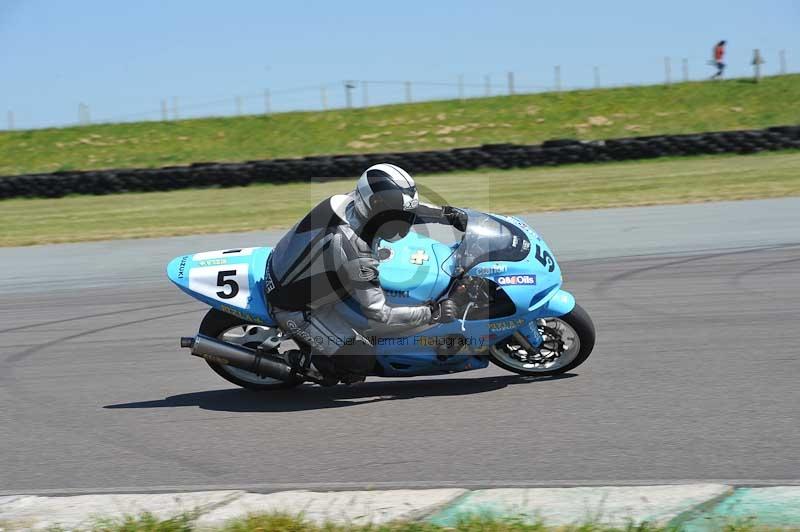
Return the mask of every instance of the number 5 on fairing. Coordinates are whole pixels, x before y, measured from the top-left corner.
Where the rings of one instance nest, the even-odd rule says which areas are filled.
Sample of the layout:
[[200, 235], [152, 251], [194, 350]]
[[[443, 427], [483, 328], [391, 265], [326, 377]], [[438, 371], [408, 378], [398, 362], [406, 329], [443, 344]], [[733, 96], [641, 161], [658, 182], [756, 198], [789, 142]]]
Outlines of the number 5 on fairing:
[[229, 287], [231, 291], [227, 292], [224, 290], [219, 291], [215, 294], [222, 299], [232, 299], [239, 293], [239, 284], [234, 280], [225, 278], [236, 275], [236, 270], [227, 270], [218, 272], [217, 279], [217, 286], [222, 287]]
[[[188, 270], [186, 287], [194, 293], [204, 296], [204, 300], [213, 305], [215, 301], [244, 309], [248, 307], [251, 295], [250, 264], [251, 256], [237, 257], [228, 256], [224, 259], [191, 259], [186, 266], [186, 270]], [[215, 260], [222, 264], [207, 265]]]

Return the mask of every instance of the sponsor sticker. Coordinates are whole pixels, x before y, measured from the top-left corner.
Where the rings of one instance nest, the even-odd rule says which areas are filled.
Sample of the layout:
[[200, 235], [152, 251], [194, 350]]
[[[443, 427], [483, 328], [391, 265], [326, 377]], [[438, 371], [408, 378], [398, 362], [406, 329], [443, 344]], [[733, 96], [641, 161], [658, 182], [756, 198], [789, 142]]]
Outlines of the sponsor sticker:
[[411, 255], [410, 260], [411, 263], [417, 265], [422, 265], [425, 261], [429, 260], [429, 256], [425, 252], [424, 250], [418, 250], [413, 254]]
[[388, 296], [404, 298], [406, 298], [410, 297], [410, 292], [405, 290], [400, 290], [384, 289], [384, 293]]
[[507, 266], [498, 264], [489, 266], [477, 267], [474, 271], [476, 276], [489, 276], [507, 272]]
[[520, 285], [536, 285], [536, 275], [526, 274], [524, 275], [509, 275], [501, 276], [497, 277], [497, 281], [499, 285], [503, 286]]
[[268, 294], [274, 291], [275, 287], [274, 283], [271, 277], [268, 273], [265, 279], [265, 292]]
[[182, 280], [185, 276], [185, 269], [188, 258], [188, 256], [183, 256], [179, 264], [177, 277]]
[[227, 259], [209, 259], [205, 260], [201, 260], [197, 263], [201, 266], [205, 266], [222, 265], [227, 264]]
[[231, 306], [223, 304], [219, 307], [221, 311], [232, 315], [237, 317], [250, 323], [259, 324], [263, 324], [265, 323], [263, 319], [252, 314]]
[[489, 330], [494, 331], [502, 331], [515, 329], [519, 327], [527, 321], [523, 319], [516, 319], [514, 320], [509, 320], [490, 323], [488, 325]]

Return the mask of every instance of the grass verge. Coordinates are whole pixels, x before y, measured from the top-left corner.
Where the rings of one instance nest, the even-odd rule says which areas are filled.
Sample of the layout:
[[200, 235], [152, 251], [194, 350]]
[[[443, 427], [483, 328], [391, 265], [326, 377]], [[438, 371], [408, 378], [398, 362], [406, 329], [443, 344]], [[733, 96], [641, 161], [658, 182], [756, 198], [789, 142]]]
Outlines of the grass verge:
[[[575, 165], [552, 168], [463, 172], [418, 177], [419, 188], [428, 201], [503, 213], [514, 213], [763, 198], [791, 196], [800, 196], [800, 151], [741, 156], [732, 155]], [[210, 189], [94, 196], [76, 196], [57, 199], [13, 199], [0, 202], [0, 247], [51, 243], [247, 231], [290, 226], [318, 201], [330, 195], [349, 191], [355, 183], [353, 179], [326, 183], [270, 185], [255, 185], [243, 188]]]
[[0, 133], [0, 175], [85, 169], [151, 167], [206, 161], [235, 161], [312, 155], [438, 149], [503, 142], [535, 143], [552, 138], [566, 137], [588, 139], [754, 128], [800, 123], [800, 78], [798, 74], [765, 78], [758, 85], [744, 79], [651, 86], [521, 95], [384, 106], [360, 109], [286, 113], [275, 115], [116, 124]]
[[[529, 523], [521, 519], [505, 519], [486, 517], [468, 517], [461, 520], [453, 527], [446, 528], [425, 522], [413, 522], [403, 521], [379, 525], [346, 525], [330, 523], [319, 525], [306, 521], [300, 517], [278, 514], [255, 515], [227, 523], [224, 527], [217, 529], [221, 532], [264, 532], [269, 531], [292, 532], [442, 532], [446, 531], [469, 532], [647, 532], [677, 531], [681, 528], [653, 526], [647, 523], [632, 524], [622, 527], [612, 527], [597, 523], [588, 522], [580, 525], [552, 527], [540, 522]], [[100, 520], [92, 527], [84, 530], [94, 532], [192, 532], [196, 530], [190, 517], [186, 516], [160, 520], [147, 513], [137, 517], [129, 517], [122, 520]], [[775, 530], [798, 530], [757, 526], [754, 520], [740, 520], [719, 525], [719, 529], [728, 532], [757, 532]], [[55, 528], [51, 532], [55, 532], [61, 529]]]
[[[600, 164], [588, 164], [518, 170], [495, 170], [419, 176], [417, 180], [422, 196], [431, 202], [468, 207], [499, 213], [514, 213], [762, 198], [800, 195], [800, 151], [743, 156], [731, 155]], [[96, 196], [77, 196], [55, 199], [13, 199], [0, 202], [0, 246], [4, 246], [261, 230], [290, 226], [320, 200], [331, 195], [349, 191], [353, 186], [353, 179], [326, 183], [272, 185], [268, 184], [239, 188], [188, 190]]]
[[[482, 171], [422, 176], [417, 179], [423, 195], [433, 202], [472, 207], [493, 212], [511, 213], [744, 199], [800, 195], [800, 152], [777, 154], [683, 158], [502, 171]], [[290, 226], [312, 206], [325, 197], [347, 191], [354, 185], [352, 180], [324, 183], [273, 185], [256, 185], [244, 188], [192, 190], [100, 196], [79, 196], [57, 199], [17, 199], [0, 202], [0, 246], [61, 242], [165, 236], [268, 229]]]

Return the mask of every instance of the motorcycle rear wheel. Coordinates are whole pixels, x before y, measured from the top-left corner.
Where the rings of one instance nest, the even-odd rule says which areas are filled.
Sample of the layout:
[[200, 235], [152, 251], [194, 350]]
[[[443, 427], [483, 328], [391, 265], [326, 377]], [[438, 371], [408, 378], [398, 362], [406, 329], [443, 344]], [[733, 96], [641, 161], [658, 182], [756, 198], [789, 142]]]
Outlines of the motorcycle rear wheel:
[[595, 341], [595, 330], [592, 320], [583, 308], [576, 304], [572, 311], [560, 317], [545, 318], [544, 326], [538, 325], [545, 338], [545, 342], [540, 350], [546, 355], [556, 345], [560, 354], [556, 357], [541, 356], [541, 353], [528, 354], [513, 336], [499, 342], [490, 348], [492, 362], [502, 368], [521, 375], [540, 377], [558, 375], [574, 369], [584, 362], [592, 352]]
[[[246, 347], [255, 348], [261, 343], [260, 333], [271, 328], [253, 324], [234, 316], [212, 308], [206, 314], [200, 325], [199, 332], [207, 336]], [[238, 368], [206, 360], [211, 369], [227, 381], [252, 391], [269, 391], [292, 388], [302, 384], [302, 380], [288, 382], [266, 377], [261, 377], [254, 373]]]

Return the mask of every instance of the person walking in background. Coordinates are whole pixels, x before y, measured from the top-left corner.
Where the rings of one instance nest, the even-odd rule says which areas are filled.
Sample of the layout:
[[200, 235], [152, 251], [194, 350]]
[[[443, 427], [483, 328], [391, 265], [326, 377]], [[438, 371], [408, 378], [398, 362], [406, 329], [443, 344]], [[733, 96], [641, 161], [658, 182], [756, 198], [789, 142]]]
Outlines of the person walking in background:
[[710, 79], [719, 79], [722, 77], [725, 66], [723, 61], [725, 52], [726, 41], [722, 40], [715, 45], [713, 49], [713, 59], [712, 64], [716, 65], [717, 71]]

